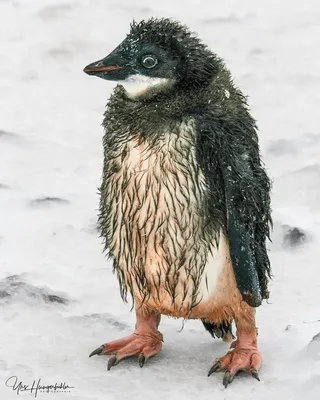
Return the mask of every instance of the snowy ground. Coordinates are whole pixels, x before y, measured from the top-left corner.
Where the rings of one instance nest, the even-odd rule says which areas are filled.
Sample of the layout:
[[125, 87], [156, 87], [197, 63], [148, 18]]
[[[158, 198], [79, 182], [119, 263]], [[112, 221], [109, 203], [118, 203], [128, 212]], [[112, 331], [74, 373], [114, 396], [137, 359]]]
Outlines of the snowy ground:
[[[142, 0], [136, 5], [128, 0], [0, 0], [0, 325], [0, 399], [17, 399], [17, 392], [5, 386], [5, 380], [14, 375], [26, 385], [40, 378], [43, 385], [64, 381], [73, 388], [70, 393], [38, 394], [38, 398], [93, 400], [108, 399], [252, 399], [320, 399], [320, 341], [308, 345], [314, 335], [320, 331], [320, 95], [320, 6], [318, 0], [298, 1], [282, 0], [240, 1]], [[152, 16], [173, 16], [188, 24], [220, 55], [224, 57], [238, 84], [249, 97], [253, 115], [259, 122], [262, 153], [270, 175], [274, 179], [273, 202], [275, 229], [270, 253], [275, 277], [270, 287], [272, 294], [271, 301], [258, 309], [259, 343], [264, 360], [260, 383], [242, 375], [226, 390], [222, 387], [222, 375], [205, 376], [214, 358], [226, 353], [227, 345], [218, 340], [213, 340], [198, 321], [187, 322], [181, 333], [181, 321], [164, 318], [161, 327], [165, 340], [164, 350], [141, 370], [135, 361], [125, 362], [106, 372], [107, 357], [87, 358], [90, 352], [105, 341], [131, 333], [135, 317], [120, 300], [117, 281], [104, 257], [96, 228], [97, 190], [100, 181], [102, 154], [100, 125], [105, 102], [114, 85], [85, 75], [81, 70], [85, 65], [106, 55], [122, 40], [132, 18], [138, 20]], [[289, 234], [289, 225], [305, 231], [305, 237]], [[20, 392], [19, 399], [29, 399], [31, 394]]]

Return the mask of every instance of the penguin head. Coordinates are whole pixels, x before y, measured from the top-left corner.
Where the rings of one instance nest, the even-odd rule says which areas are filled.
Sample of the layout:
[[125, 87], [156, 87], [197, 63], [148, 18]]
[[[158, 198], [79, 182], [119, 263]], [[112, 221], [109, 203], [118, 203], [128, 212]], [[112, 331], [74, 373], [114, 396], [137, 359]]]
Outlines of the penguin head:
[[207, 85], [218, 71], [221, 63], [217, 57], [207, 49], [196, 36], [189, 31], [187, 27], [169, 19], [152, 19], [138, 23], [132, 22], [130, 32], [127, 36], [108, 56], [85, 67], [83, 71], [90, 75], [94, 75], [107, 80], [116, 81], [124, 87], [127, 98], [136, 99], [171, 90], [177, 86], [189, 88]]

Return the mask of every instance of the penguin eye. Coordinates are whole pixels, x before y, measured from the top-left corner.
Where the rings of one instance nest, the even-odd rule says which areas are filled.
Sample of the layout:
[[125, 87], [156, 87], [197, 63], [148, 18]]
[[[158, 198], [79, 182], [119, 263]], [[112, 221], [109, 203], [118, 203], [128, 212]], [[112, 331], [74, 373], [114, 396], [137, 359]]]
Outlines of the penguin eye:
[[151, 55], [145, 55], [142, 59], [142, 64], [144, 67], [149, 69], [154, 67], [158, 64], [158, 60], [155, 56]]

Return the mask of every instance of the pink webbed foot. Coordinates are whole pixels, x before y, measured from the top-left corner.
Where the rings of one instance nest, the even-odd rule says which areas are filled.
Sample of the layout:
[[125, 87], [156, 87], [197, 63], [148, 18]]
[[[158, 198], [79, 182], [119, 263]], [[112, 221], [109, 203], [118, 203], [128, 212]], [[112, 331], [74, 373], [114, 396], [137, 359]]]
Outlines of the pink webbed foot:
[[261, 356], [257, 346], [255, 334], [242, 334], [237, 340], [232, 343], [229, 352], [223, 357], [216, 359], [214, 364], [209, 371], [208, 376], [215, 372], [225, 371], [223, 382], [224, 386], [226, 387], [232, 382], [234, 378], [239, 372], [244, 371], [250, 373], [255, 379], [260, 380], [259, 377], [258, 372], [261, 365]]
[[142, 331], [136, 330], [134, 333], [124, 338], [120, 339], [104, 344], [92, 352], [89, 357], [96, 355], [111, 355], [108, 362], [108, 370], [119, 363], [120, 361], [134, 356], [138, 356], [139, 365], [143, 368], [145, 361], [154, 356], [161, 350], [162, 344], [162, 335], [158, 330], [150, 331]]

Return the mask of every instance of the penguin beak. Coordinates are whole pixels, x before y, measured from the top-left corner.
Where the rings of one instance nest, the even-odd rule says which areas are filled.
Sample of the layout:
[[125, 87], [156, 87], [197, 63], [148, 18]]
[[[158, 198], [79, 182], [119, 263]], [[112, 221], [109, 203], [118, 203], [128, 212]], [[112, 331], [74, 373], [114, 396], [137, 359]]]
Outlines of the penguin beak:
[[112, 80], [116, 80], [123, 79], [122, 75], [124, 74], [121, 70], [125, 69], [125, 64], [119, 54], [113, 52], [103, 59], [92, 63], [85, 67], [83, 71], [89, 75], [94, 75], [99, 77], [103, 79]]
[[98, 61], [91, 64], [90, 64], [84, 68], [84, 72], [88, 74], [89, 75], [99, 75], [100, 72], [111, 71], [117, 70], [123, 67], [121, 66], [105, 66], [102, 61]]

